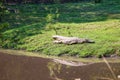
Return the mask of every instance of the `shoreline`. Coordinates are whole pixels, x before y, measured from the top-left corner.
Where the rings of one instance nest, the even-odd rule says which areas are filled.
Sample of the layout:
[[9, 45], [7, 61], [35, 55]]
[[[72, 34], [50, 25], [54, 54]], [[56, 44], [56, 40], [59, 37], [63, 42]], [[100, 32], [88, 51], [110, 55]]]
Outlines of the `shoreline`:
[[[7, 54], [21, 56], [34, 57], [38, 57], [52, 59], [52, 60], [57, 59], [61, 60], [70, 61], [83, 62], [98, 62], [96, 63], [100, 62], [104, 62], [103, 58], [90, 57], [84, 58], [77, 58], [73, 56], [74, 57], [70, 56], [61, 56], [63, 57], [55, 56], [51, 56], [42, 54], [35, 52], [30, 52], [22, 50], [17, 50], [5, 49], [1, 49], [0, 47], [0, 52]], [[103, 57], [109, 62], [114, 62], [112, 63], [116, 62], [120, 62], [120, 57], [118, 56], [114, 56], [116, 57]]]

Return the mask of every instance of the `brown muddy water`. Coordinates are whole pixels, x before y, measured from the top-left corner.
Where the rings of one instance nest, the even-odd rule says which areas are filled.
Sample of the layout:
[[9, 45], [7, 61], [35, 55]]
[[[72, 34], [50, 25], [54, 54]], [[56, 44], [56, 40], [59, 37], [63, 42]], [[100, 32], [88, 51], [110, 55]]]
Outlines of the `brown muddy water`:
[[[49, 59], [38, 57], [33, 57], [21, 56], [13, 55], [2, 53], [0, 53], [0, 80], [120, 80], [120, 64], [119, 62], [109, 63], [109, 66], [107, 66], [107, 64], [103, 62], [96, 63], [92, 62], [87, 63], [68, 61], [57, 59]], [[112, 70], [112, 72], [110, 71]], [[111, 67], [111, 70], [110, 69]]]

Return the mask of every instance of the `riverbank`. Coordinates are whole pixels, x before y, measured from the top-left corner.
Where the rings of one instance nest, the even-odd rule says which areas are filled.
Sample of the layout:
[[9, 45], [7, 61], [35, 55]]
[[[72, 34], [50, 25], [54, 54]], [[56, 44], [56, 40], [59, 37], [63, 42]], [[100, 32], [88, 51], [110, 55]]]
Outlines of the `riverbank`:
[[[77, 62], [75, 61], [80, 62], [104, 62], [103, 58], [90, 57], [86, 58], [80, 58], [68, 56], [64, 56], [60, 57], [56, 56], [50, 56], [38, 53], [25, 51], [21, 50], [16, 50], [4, 49], [0, 49], [0, 52], [7, 54], [14, 55], [23, 56], [34, 57], [38, 57], [39, 59], [39, 57], [51, 59], [57, 59], [63, 61], [61, 60], [65, 61], [69, 61], [68, 62], [73, 61]], [[120, 57], [118, 56], [114, 56], [116, 57], [105, 57], [108, 62], [112, 62], [112, 63], [116, 62], [120, 62]]]
[[[26, 51], [33, 52], [37, 52], [44, 55], [57, 56], [61, 57], [64, 56], [69, 56], [81, 58], [94, 57], [103, 57], [101, 56], [110, 57], [115, 55], [119, 56], [120, 54], [120, 6], [118, 2], [115, 2], [119, 0], [111, 0], [111, 1], [95, 4], [91, 2], [74, 3], [56, 4], [45, 5], [43, 4], [31, 4], [11, 5], [6, 6], [14, 10], [18, 10], [18, 13], [11, 13], [5, 16], [5, 21], [8, 21], [9, 25], [9, 27], [3, 32], [2, 33], [2, 42], [0, 42], [0, 46], [5, 49], [25, 50]], [[54, 44], [53, 41], [52, 36], [57, 34], [58, 35], [71, 37], [86, 38], [87, 38], [96, 42], [92, 44], [89, 43], [79, 44], [68, 45], [60, 44]], [[59, 16], [56, 19], [55, 16]]]

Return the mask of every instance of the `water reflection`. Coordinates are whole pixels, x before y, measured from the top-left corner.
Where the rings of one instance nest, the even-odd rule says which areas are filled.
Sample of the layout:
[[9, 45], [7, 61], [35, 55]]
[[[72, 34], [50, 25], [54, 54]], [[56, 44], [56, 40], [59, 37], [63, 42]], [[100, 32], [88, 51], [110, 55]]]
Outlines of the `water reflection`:
[[117, 78], [117, 77], [120, 73], [120, 63], [110, 63], [111, 68], [115, 74], [114, 74], [116, 77], [116, 78], [114, 78], [111, 72], [105, 63], [101, 62], [102, 63], [96, 63], [88, 65], [82, 66], [71, 66], [65, 65], [58, 63], [50, 62], [49, 64], [48, 62], [48, 67], [50, 71], [51, 77], [55, 80], [120, 80], [119, 78]]
[[[112, 71], [113, 71], [116, 78], [116, 79], [113, 76], [110, 70], [106, 64], [107, 63], [102, 62], [96, 63], [85, 63], [69, 61], [60, 60], [54, 61], [53, 59], [49, 59], [37, 57], [33, 57], [19, 56], [12, 55], [0, 53], [0, 80], [116, 80], [120, 80], [120, 64], [119, 62], [109, 63], [110, 66]], [[75, 65], [77, 66], [74, 66]]]
[[58, 63], [50, 62], [49, 62], [47, 66], [50, 72], [51, 79], [52, 78], [56, 80], [63, 80], [59, 78], [58, 78], [56, 74], [58, 74], [59, 76], [61, 69], [62, 65]]

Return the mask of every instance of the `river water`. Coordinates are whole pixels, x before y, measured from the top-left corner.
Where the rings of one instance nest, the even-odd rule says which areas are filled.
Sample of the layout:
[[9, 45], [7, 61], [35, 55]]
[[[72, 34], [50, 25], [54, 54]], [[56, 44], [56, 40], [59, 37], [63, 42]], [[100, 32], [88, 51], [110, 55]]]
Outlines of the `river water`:
[[120, 80], [120, 63], [118, 62], [113, 62], [115, 63], [109, 62], [111, 63], [99, 62], [84, 62], [69, 61], [58, 59], [50, 59], [38, 57], [33, 57], [21, 56], [13, 55], [2, 53], [0, 53], [0, 80]]

